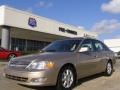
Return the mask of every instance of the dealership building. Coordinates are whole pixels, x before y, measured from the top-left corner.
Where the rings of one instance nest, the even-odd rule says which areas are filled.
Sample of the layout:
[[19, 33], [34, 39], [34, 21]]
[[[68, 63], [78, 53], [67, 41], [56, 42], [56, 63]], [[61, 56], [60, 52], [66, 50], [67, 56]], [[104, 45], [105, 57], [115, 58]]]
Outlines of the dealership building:
[[29, 51], [37, 50], [42, 48], [51, 42], [55, 40], [67, 38], [80, 37], [88, 36], [91, 37], [96, 37], [97, 35], [93, 33], [87, 31], [83, 29], [76, 27], [75, 26], [66, 24], [53, 20], [43, 17], [27, 12], [16, 9], [9, 7], [2, 5], [4, 6], [0, 6], [0, 41], [1, 47], [8, 49], [14, 50]]

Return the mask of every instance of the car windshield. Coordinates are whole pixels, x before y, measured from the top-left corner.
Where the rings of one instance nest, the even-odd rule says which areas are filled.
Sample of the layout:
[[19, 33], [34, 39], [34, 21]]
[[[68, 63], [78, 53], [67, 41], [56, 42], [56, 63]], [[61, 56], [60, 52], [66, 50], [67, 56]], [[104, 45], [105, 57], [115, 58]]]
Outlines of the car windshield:
[[82, 40], [58, 40], [60, 41], [56, 41], [50, 44], [41, 51], [45, 52], [72, 52], [76, 50], [79, 45], [81, 41]]

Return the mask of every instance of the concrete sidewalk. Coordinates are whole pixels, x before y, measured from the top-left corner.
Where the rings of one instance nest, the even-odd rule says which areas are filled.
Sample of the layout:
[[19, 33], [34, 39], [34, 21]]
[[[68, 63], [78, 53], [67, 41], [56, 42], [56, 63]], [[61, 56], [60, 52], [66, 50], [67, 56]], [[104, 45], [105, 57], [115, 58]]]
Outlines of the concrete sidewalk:
[[8, 62], [2, 61], [0, 61], [0, 74], [1, 74], [6, 64], [7, 66]]
[[0, 61], [0, 67], [3, 66], [7, 65], [9, 63], [6, 61]]

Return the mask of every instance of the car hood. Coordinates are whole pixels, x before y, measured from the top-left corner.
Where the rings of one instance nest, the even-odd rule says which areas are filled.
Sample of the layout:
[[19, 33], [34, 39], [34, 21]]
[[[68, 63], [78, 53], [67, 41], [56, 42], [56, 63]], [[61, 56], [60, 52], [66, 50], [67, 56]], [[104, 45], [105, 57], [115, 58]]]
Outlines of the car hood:
[[42, 61], [45, 60], [43, 61], [48, 60], [53, 60], [51, 61], [56, 60], [60, 59], [58, 60], [62, 59], [69, 58], [74, 56], [74, 52], [43, 52], [45, 53], [34, 54], [20, 57], [15, 58], [14, 60], [18, 60], [29, 61], [35, 61], [33, 60], [38, 61]]

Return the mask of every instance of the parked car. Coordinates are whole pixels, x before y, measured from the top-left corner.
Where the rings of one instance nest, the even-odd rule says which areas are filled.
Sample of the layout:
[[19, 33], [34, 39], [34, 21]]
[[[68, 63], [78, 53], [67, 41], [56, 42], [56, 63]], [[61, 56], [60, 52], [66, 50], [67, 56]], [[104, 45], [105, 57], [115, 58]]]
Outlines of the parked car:
[[118, 57], [119, 59], [120, 57], [120, 51], [117, 53]]
[[114, 52], [116, 57], [116, 58], [120, 58], [120, 51], [116, 52]]
[[99, 73], [104, 72], [104, 74], [108, 76], [112, 75], [115, 62], [114, 53], [110, 50], [109, 50], [107, 46], [100, 41], [95, 39], [87, 38], [72, 38], [74, 39], [70, 39], [60, 40], [56, 41], [50, 44], [41, 51], [41, 53], [25, 56], [16, 58], [11, 60], [7, 66], [4, 71], [4, 75], [7, 79], [17, 81], [17, 83], [30, 86], [48, 86], [55, 85], [57, 90], [71, 90], [75, 85], [78, 79], [92, 75]]
[[18, 51], [12, 51], [5, 49], [1, 47], [0, 48], [0, 59], [5, 59], [10, 60], [11, 59], [22, 55], [22, 53]]

